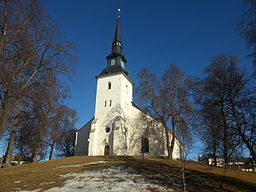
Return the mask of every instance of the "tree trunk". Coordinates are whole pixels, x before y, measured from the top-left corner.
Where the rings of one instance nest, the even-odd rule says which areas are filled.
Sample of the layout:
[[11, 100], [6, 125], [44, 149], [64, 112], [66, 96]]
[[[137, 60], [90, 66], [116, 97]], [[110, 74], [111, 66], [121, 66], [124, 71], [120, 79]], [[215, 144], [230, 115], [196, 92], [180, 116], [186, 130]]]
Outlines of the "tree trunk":
[[52, 158], [52, 156], [54, 148], [55, 142], [53, 140], [53, 143], [49, 146], [51, 147], [49, 156], [49, 160], [53, 159]]
[[39, 150], [38, 146], [35, 150], [35, 151], [32, 158], [32, 162], [37, 162], [39, 154]]
[[214, 162], [214, 166], [217, 166], [217, 162], [216, 153], [216, 147], [214, 145], [213, 156]]
[[227, 150], [228, 145], [227, 147], [228, 141], [228, 131], [227, 133], [228, 129], [227, 131], [226, 117], [225, 115], [223, 103], [222, 104], [221, 109], [223, 124], [223, 133], [224, 131], [223, 135], [224, 134], [223, 138], [224, 150], [224, 167], [227, 168], [228, 162], [228, 150], [227, 152], [228, 148]]
[[6, 103], [6, 99], [5, 99], [1, 107], [2, 107], [2, 109], [0, 121], [0, 138], [2, 137], [3, 133], [5, 130], [7, 122], [7, 115], [9, 111], [7, 108], [8, 108], [7, 104]]
[[186, 188], [185, 173], [185, 169], [184, 156], [184, 152], [181, 148], [181, 164], [182, 168], [181, 166], [182, 175], [183, 187], [183, 191], [186, 192]]
[[18, 116], [17, 116], [14, 123], [12, 128], [10, 137], [8, 143], [7, 149], [5, 153], [4, 158], [3, 164], [6, 166], [9, 166], [10, 164], [11, 158], [12, 160], [13, 150], [15, 140], [17, 127], [18, 121]]
[[14, 101], [10, 102], [11, 100], [10, 101], [11, 94], [10, 96], [9, 91], [5, 91], [4, 95], [4, 99], [3, 99], [1, 107], [0, 108], [1, 108], [0, 112], [1, 110], [0, 125], [0, 138], [1, 138], [5, 130], [7, 123], [7, 121], [11, 113], [11, 109], [13, 109], [16, 104], [16, 102]]
[[164, 126], [166, 137], [166, 144], [168, 156], [168, 159], [171, 159], [172, 157], [172, 153], [170, 147], [169, 132], [168, 128], [165, 123]]
[[228, 162], [227, 147], [227, 142], [228, 144], [227, 137], [227, 131], [225, 127], [224, 128], [224, 167], [227, 168]]
[[171, 144], [169, 148], [170, 152], [170, 158], [173, 159], [173, 153], [175, 142], [175, 121], [173, 117], [172, 120], [172, 137]]
[[6, 120], [4, 112], [3, 113], [1, 116], [0, 121], [0, 138], [1, 138], [4, 132], [6, 125]]
[[214, 166], [217, 166], [217, 158], [216, 157], [217, 145], [216, 138], [217, 140], [216, 136], [217, 138], [216, 133], [216, 127], [213, 126], [212, 129], [212, 133], [214, 133], [213, 136], [213, 152]]

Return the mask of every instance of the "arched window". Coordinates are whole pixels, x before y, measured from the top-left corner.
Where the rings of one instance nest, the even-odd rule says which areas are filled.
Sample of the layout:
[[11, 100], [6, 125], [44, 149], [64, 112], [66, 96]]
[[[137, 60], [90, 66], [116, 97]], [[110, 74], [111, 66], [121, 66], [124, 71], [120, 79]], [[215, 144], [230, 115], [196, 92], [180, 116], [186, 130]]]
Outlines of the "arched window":
[[108, 89], [111, 89], [111, 82], [108, 82], [108, 86], [107, 84]]
[[149, 151], [149, 142], [148, 138], [144, 137], [142, 137], [141, 140], [141, 153], [148, 153]]
[[110, 100], [109, 106], [113, 105], [112, 104], [112, 100]]
[[104, 151], [104, 156], [109, 156], [110, 148], [110, 146], [108, 145], [106, 145]]
[[105, 101], [105, 106], [104, 104], [105, 108], [107, 105], [107, 101]]

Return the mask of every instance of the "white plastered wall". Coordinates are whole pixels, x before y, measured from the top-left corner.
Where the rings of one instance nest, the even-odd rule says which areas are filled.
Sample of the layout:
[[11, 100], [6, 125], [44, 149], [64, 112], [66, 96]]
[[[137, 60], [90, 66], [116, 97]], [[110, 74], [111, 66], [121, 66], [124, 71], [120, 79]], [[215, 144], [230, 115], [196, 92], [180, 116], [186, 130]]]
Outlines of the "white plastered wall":
[[[125, 140], [125, 136], [122, 135], [126, 133], [126, 121], [130, 115], [129, 109], [129, 105], [131, 105], [132, 97], [132, 82], [122, 73], [118, 73], [113, 75], [112, 74], [104, 76], [98, 78], [97, 85], [96, 99], [95, 112], [95, 121], [94, 128], [92, 130], [90, 138], [89, 155], [104, 155], [104, 150], [106, 145], [110, 145], [110, 155], [126, 155], [126, 148], [124, 140]], [[107, 133], [105, 129], [109, 127], [111, 132]], [[108, 84], [111, 83], [111, 89], [108, 89]], [[116, 149], [119, 148], [119, 150]]]
[[[89, 148], [89, 155], [104, 155], [104, 150], [106, 145], [110, 145], [110, 155], [141, 155], [141, 137], [147, 137], [149, 140], [149, 151], [146, 155], [155, 157], [162, 156], [167, 156], [166, 139], [165, 132], [161, 123], [158, 122], [151, 117], [143, 113], [143, 112], [132, 105], [132, 97], [133, 83], [122, 73], [103, 76], [98, 78], [97, 85], [95, 113], [95, 118], [91, 125]], [[178, 140], [176, 140], [173, 153], [173, 158], [179, 158], [179, 153]], [[105, 128], [110, 126], [110, 132], [106, 133]], [[108, 89], [108, 83], [111, 82], [111, 89]], [[111, 107], [110, 104], [110, 99], [111, 101]]]

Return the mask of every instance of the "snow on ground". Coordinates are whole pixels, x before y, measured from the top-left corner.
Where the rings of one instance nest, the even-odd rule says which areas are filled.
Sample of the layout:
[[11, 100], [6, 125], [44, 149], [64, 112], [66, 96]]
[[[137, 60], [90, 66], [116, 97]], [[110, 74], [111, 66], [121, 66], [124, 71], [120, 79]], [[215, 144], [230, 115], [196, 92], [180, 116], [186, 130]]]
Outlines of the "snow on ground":
[[[67, 178], [63, 187], [55, 187], [45, 191], [48, 192], [60, 192], [81, 191], [100, 192], [104, 191], [123, 192], [131, 192], [129, 191], [138, 192], [149, 192], [149, 189], [153, 189], [160, 192], [172, 192], [173, 190], [167, 188], [160, 183], [162, 183], [161, 179], [161, 175], [153, 175], [147, 176], [151, 180], [146, 180], [144, 175], [135, 173], [135, 170], [132, 168], [124, 166], [120, 166], [116, 167], [112, 167], [107, 169], [88, 171], [87, 169], [84, 173], [73, 173], [60, 176], [63, 178]], [[34, 192], [39, 191], [40, 189], [31, 191]], [[27, 192], [26, 190], [21, 192]]]
[[82, 164], [70, 165], [64, 166], [60, 166], [56, 168], [60, 168], [75, 167], [79, 167], [87, 165], [93, 165], [107, 163], [107, 161], [98, 161], [97, 162], [93, 162]]

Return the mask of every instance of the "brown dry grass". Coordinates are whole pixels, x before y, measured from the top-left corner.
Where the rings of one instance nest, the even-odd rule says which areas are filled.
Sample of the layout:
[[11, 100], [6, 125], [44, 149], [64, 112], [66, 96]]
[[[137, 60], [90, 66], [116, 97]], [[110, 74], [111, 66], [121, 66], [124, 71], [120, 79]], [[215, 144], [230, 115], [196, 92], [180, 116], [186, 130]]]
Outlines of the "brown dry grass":
[[[163, 185], [169, 188], [175, 189], [175, 191], [182, 191], [182, 183], [180, 171], [180, 162], [178, 161], [153, 158], [145, 158], [144, 163], [140, 157], [114, 157], [110, 158], [100, 157], [89, 157], [81, 156], [77, 157], [66, 158], [24, 165], [17, 167], [9, 167], [0, 169], [0, 192], [11, 191], [40, 189], [45, 190], [54, 187], [63, 186], [66, 179], [61, 178], [60, 176], [69, 173], [80, 173], [86, 170], [91, 170], [102, 169], [121, 164], [127, 166], [132, 167], [146, 179], [154, 183], [155, 181], [149, 175], [158, 175]], [[186, 168], [186, 179], [188, 191], [224, 191], [255, 191], [256, 187], [256, 174], [219, 168], [215, 168], [191, 162], [187, 162], [185, 166]], [[101, 160], [108, 161], [107, 163], [95, 165], [89, 165], [78, 167], [74, 167], [58, 168], [62, 166], [78, 164], [83, 164], [88, 162], [101, 161]], [[152, 188], [151, 191], [158, 191]]]

